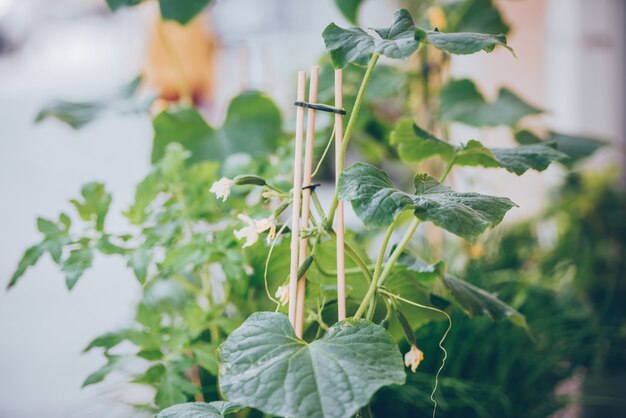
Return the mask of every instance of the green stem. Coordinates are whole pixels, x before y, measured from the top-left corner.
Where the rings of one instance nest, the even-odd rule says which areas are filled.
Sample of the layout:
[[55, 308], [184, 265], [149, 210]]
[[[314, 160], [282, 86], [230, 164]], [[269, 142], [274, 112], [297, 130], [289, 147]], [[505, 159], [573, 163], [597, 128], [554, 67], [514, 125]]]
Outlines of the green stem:
[[456, 162], [457, 157], [456, 153], [455, 155], [452, 159], [448, 164], [442, 176], [439, 181], [439, 183], [443, 183], [450, 173], [451, 171]]
[[[379, 54], [373, 54], [370, 60], [365, 74], [358, 91], [343, 138], [342, 146], [339, 158], [339, 163], [336, 169], [336, 181], [339, 182], [339, 177], [344, 170], [345, 156], [348, 144], [355, 126], [358, 114], [374, 69], [379, 58]], [[335, 191], [328, 215], [329, 215], [326, 225], [326, 229], [331, 230], [338, 202], [338, 188], [336, 187]]]
[[[387, 230], [381, 247], [378, 255], [375, 267], [373, 278], [373, 282], [372, 286], [377, 286], [377, 282], [380, 277], [382, 266], [386, 252], [387, 247], [391, 237], [396, 227], [398, 222], [399, 216], [396, 216], [392, 222], [389, 226]], [[367, 319], [371, 320], [375, 309], [376, 299], [374, 296], [370, 301], [367, 315]]]
[[311, 196], [315, 207], [318, 212], [318, 213], [322, 220], [322, 223], [325, 224], [326, 222], [326, 216], [320, 201], [315, 190], [312, 190]]
[[395, 265], [398, 259], [407, 246], [416, 230], [420, 222], [419, 218], [414, 218], [409, 226], [402, 239], [391, 255], [379, 277], [375, 281], [373, 280], [365, 296], [354, 317], [359, 319], [363, 314], [376, 293], [378, 289], [378, 287], [382, 285], [384, 281], [388, 276], [391, 270]]

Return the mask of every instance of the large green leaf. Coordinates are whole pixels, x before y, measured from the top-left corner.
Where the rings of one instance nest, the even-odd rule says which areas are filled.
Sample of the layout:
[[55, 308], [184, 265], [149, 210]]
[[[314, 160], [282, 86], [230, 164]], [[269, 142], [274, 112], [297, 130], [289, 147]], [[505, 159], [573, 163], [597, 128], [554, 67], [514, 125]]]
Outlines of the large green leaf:
[[372, 54], [378, 54], [394, 59], [407, 58], [415, 52], [422, 42], [429, 43], [440, 49], [453, 54], [469, 54], [484, 50], [490, 52], [498, 45], [506, 46], [506, 39], [504, 35], [491, 35], [472, 33], [443, 33], [436, 31], [427, 31], [416, 26], [409, 11], [405, 9], [399, 9], [394, 15], [392, 23], [389, 27], [372, 29], [378, 36], [377, 38], [361, 28], [342, 28], [333, 23], [327, 26], [322, 34], [326, 48], [330, 54], [333, 65], [337, 68], [343, 68], [349, 63], [366, 66]]
[[470, 140], [463, 146], [456, 147], [442, 140], [420, 128], [409, 119], [404, 119], [398, 123], [390, 138], [391, 143], [397, 147], [400, 158], [406, 162], [419, 162], [434, 156], [437, 156], [449, 163], [453, 160], [455, 165], [464, 166], [502, 167], [511, 172], [520, 175], [531, 169], [542, 171], [546, 169], [551, 162], [566, 160], [568, 156], [554, 148], [551, 143], [536, 143], [524, 145], [513, 148], [487, 148], [478, 141]]
[[215, 401], [209, 403], [195, 402], [185, 403], [172, 406], [162, 411], [156, 415], [156, 418], [217, 418], [224, 417], [225, 415], [234, 413], [240, 410], [243, 406], [237, 403], [221, 401]]
[[527, 328], [525, 317], [512, 307], [501, 300], [496, 296], [465, 281], [453, 276], [445, 273], [442, 277], [444, 283], [461, 307], [471, 316], [487, 315], [494, 320], [502, 320], [507, 319], [520, 327]]
[[220, 161], [229, 155], [236, 153], [247, 153], [254, 157], [264, 157], [270, 152], [274, 151], [284, 135], [282, 129], [282, 121], [279, 109], [269, 97], [261, 92], [249, 91], [241, 94], [233, 99], [229, 106], [225, 123], [221, 128], [215, 129], [208, 124], [196, 109], [188, 108], [168, 109], [156, 116], [153, 122], [155, 133], [152, 155], [152, 163], [157, 162], [164, 156], [167, 145], [173, 142], [177, 142], [192, 153], [188, 163], [195, 163], [201, 161]]
[[507, 45], [506, 35], [501, 34], [497, 35], [493, 35], [478, 33], [465, 32], [451, 33], [444, 33], [436, 30], [425, 31], [425, 38], [423, 40], [442, 50], [452, 54], [465, 55], [472, 54], [481, 51], [492, 52], [496, 46], [503, 46], [515, 55], [512, 48]]
[[451, 81], [443, 88], [440, 94], [440, 107], [441, 117], [444, 122], [460, 122], [474, 126], [496, 126], [501, 125], [514, 126], [523, 118], [529, 115], [541, 113], [542, 110], [527, 103], [511, 91], [505, 88], [501, 89], [496, 100], [492, 102], [487, 102], [472, 80], [464, 79]]
[[500, 223], [505, 215], [515, 204], [506, 198], [470, 193], [458, 193], [426, 174], [417, 174], [414, 179], [415, 194], [406, 193], [398, 189], [384, 171], [365, 163], [356, 163], [345, 170], [340, 177], [339, 188], [339, 198], [350, 201], [357, 216], [368, 226], [384, 226], [390, 224], [396, 215], [404, 210], [411, 209], [418, 218], [424, 221], [430, 221], [452, 233], [467, 239], [472, 240], [487, 229]]
[[153, 126], [155, 133], [151, 159], [153, 163], [159, 161], [164, 156], [167, 145], [173, 142], [178, 142], [186, 149], [191, 152], [190, 163], [206, 160], [220, 160], [223, 155], [221, 145], [218, 140], [214, 129], [208, 125], [200, 113], [194, 108], [182, 107], [184, 108], [168, 109], [163, 111], [156, 116], [153, 120]]
[[182, 24], [186, 24], [202, 11], [212, 0], [159, 0], [161, 14], [164, 19], [177, 21]]
[[75, 129], [81, 128], [100, 117], [109, 114], [124, 115], [142, 113], [147, 112], [156, 97], [152, 94], [142, 98], [137, 98], [137, 92], [141, 82], [141, 78], [139, 75], [129, 83], [121, 88], [117, 93], [98, 100], [83, 102], [62, 101], [62, 100], [52, 102], [43, 107], [35, 118], [36, 122], [40, 122], [48, 118], [55, 118], [67, 124]]
[[239, 328], [230, 335], [220, 349], [220, 387], [227, 399], [258, 409], [267, 414], [283, 416], [321, 418], [349, 418], [368, 403], [375, 392], [382, 386], [405, 383], [405, 374], [399, 349], [385, 329], [368, 321], [348, 319], [333, 325], [324, 337], [311, 343], [306, 342], [297, 338], [286, 316], [280, 313], [258, 312], [249, 317]]

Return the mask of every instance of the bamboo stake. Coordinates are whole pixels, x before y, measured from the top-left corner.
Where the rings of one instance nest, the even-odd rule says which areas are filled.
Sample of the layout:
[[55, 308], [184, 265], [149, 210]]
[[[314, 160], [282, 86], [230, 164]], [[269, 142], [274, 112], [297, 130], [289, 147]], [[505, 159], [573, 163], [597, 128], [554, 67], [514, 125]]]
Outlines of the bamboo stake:
[[[344, 240], [344, 217], [343, 202], [339, 201], [337, 205], [336, 213], [335, 217], [336, 221], [336, 245], [337, 267], [337, 291], [338, 321], [346, 319], [345, 269]], [[335, 114], [335, 172], [338, 174], [343, 167], [338, 167], [341, 163], [341, 154], [343, 138], [343, 115]], [[342, 81], [342, 70], [338, 68], [335, 72], [335, 108], [343, 108]], [[336, 187], [339, 187], [339, 178], [336, 174]]]
[[[307, 186], [311, 186], [314, 148], [315, 124], [315, 110], [309, 108], [307, 114], [307, 120], [306, 137], [304, 159], [304, 170], [303, 185]], [[296, 322], [295, 332], [297, 336], [302, 338], [304, 321], [304, 307], [306, 288], [306, 273], [298, 280], [297, 299]], [[317, 103], [318, 85], [319, 67], [313, 66], [311, 70], [309, 85], [309, 92], [308, 101], [311, 103]], [[309, 223], [311, 190], [308, 188], [302, 190], [302, 221], [301, 225], [306, 228]], [[304, 238], [300, 240], [299, 259], [301, 263], [306, 259], [308, 250], [308, 239]]]
[[[304, 108], [299, 106], [296, 109], [296, 129], [295, 142], [294, 165], [293, 191], [292, 214], [291, 241], [291, 257], [290, 270], [289, 293], [289, 319], [295, 330], [297, 301], [298, 263], [299, 237], [300, 231], [300, 211], [301, 199], [302, 177], [302, 155], [304, 127]], [[305, 95], [306, 71], [298, 71], [297, 97], [297, 101], [305, 101]]]

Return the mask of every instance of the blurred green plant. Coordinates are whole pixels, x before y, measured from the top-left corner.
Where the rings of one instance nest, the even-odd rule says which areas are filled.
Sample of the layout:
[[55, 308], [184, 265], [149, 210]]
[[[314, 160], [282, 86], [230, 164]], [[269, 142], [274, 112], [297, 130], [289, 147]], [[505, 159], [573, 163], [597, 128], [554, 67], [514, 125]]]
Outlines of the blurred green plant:
[[[449, 57], [445, 52], [464, 54], [506, 45], [507, 26], [490, 0], [464, 0], [439, 7], [433, 2], [412, 3], [416, 15], [430, 17], [422, 26], [433, 30], [418, 27], [407, 10], [398, 11], [390, 28], [376, 29], [377, 37], [359, 28], [344, 29], [331, 23], [323, 34], [333, 65], [344, 68], [346, 107], [353, 109], [346, 131], [346, 143], [352, 133], [358, 149], [371, 162], [402, 162], [408, 165], [398, 175], [403, 186], [419, 162], [430, 159], [432, 176], [422, 173], [413, 177], [414, 192], [403, 192], [383, 170], [361, 162], [345, 169], [328, 213], [320, 207], [306, 233], [312, 247], [311, 256], [301, 267], [307, 278], [305, 341], [297, 340], [307, 354], [325, 350], [344, 360], [362, 355], [363, 369], [342, 368], [346, 375], [367, 376], [368, 387], [359, 391], [353, 381], [344, 393], [360, 394], [350, 401], [323, 411], [326, 416], [350, 416], [366, 404], [379, 387], [405, 381], [398, 350], [388, 333], [370, 321], [384, 324], [395, 341], [408, 340], [411, 354], [416, 352], [414, 329], [430, 360], [439, 357], [431, 346], [449, 331], [440, 321], [442, 312], [453, 316], [461, 328], [450, 335], [455, 349], [451, 365], [472, 361], [470, 348], [457, 354], [468, 329], [480, 338], [529, 344], [524, 304], [511, 296], [511, 306], [482, 289], [446, 272], [445, 264], [428, 253], [424, 262], [410, 242], [420, 221], [428, 221], [469, 241], [497, 223], [514, 204], [505, 198], [456, 192], [442, 183], [455, 165], [503, 168], [519, 176], [529, 169], [542, 171], [551, 163], [585, 158], [603, 144], [591, 139], [552, 133], [546, 139], [521, 127], [521, 120], [543, 112], [504, 88], [494, 103], [486, 101], [472, 80], [447, 80]], [[232, 99], [224, 125], [214, 128], [191, 106], [172, 106], [154, 116], [153, 169], [137, 187], [134, 204], [124, 213], [129, 223], [128, 233], [107, 232], [106, 219], [111, 200], [103, 184], [91, 183], [82, 187], [81, 198], [73, 201], [77, 217], [61, 214], [57, 220], [37, 220], [44, 239], [27, 250], [9, 284], [9, 288], [47, 252], [65, 273], [68, 289], [74, 287], [97, 253], [122, 256], [141, 284], [143, 295], [131, 327], [97, 337], [85, 350], [102, 349], [108, 363], [87, 378], [84, 385], [100, 382], [112, 371], [123, 371], [130, 361], [146, 365], [142, 372], [129, 377], [132, 382], [154, 387], [154, 401], [145, 407], [156, 411], [182, 402], [158, 416], [257, 414], [241, 406], [253, 406], [264, 412], [292, 416], [319, 414], [321, 405], [304, 402], [309, 393], [339, 394], [327, 388], [338, 383], [338, 373], [326, 373], [323, 381], [307, 384], [298, 390], [285, 386], [272, 391], [258, 382], [269, 376], [263, 367], [254, 378], [242, 381], [248, 367], [260, 361], [258, 345], [244, 351], [244, 343], [260, 338], [259, 329], [267, 329], [286, 341], [275, 346], [276, 352], [292, 353], [293, 340], [282, 313], [249, 315], [264, 310], [284, 311], [280, 290], [289, 273], [289, 244], [281, 236], [288, 233], [283, 212], [291, 202], [290, 181], [292, 147], [277, 106], [261, 92], [246, 92]], [[492, 385], [477, 386], [471, 380], [480, 370], [442, 378], [444, 393], [437, 396], [446, 413], [505, 414], [528, 405], [524, 398], [510, 400], [509, 391], [532, 386], [509, 387], [510, 369], [500, 364], [489, 369], [500, 377]], [[338, 199], [350, 201], [361, 220], [371, 227], [389, 226], [375, 263], [368, 258], [374, 232], [347, 233], [348, 312], [358, 318], [336, 325], [335, 252], [332, 218]], [[37, 120], [52, 116], [78, 129], [123, 102], [122, 109], [149, 109], [145, 101], [134, 102], [137, 86], [133, 83], [116, 98], [79, 104], [65, 102], [48, 105]], [[409, 415], [429, 408], [431, 374], [421, 373], [409, 377], [409, 385], [388, 387], [378, 394], [372, 408], [381, 416], [387, 416], [389, 407], [405, 408]], [[451, 145], [447, 129], [453, 122], [483, 127], [508, 125], [521, 145], [509, 148], [487, 148], [474, 139], [461, 146]], [[210, 1], [172, 3], [160, 0], [162, 17], [186, 23]], [[545, 367], [534, 369], [536, 376], [528, 381], [548, 393], [565, 373], [559, 372], [555, 357], [545, 356]], [[330, 101], [332, 65], [327, 62], [321, 72], [320, 101]], [[334, 338], [359, 341], [352, 353], [335, 352], [327, 347]], [[337, 2], [350, 20], [356, 22], [361, 1]], [[494, 320], [509, 319], [505, 324], [466, 321], [461, 311], [471, 316], [487, 315]], [[408, 59], [407, 65], [377, 65], [379, 55]], [[371, 353], [359, 333], [376, 335], [379, 350]], [[521, 351], [508, 363], [530, 368]], [[218, 400], [224, 395], [242, 404], [185, 402]], [[135, 5], [137, 1], [108, 1], [112, 9]], [[422, 370], [439, 373], [437, 362], [428, 360]], [[394, 229], [405, 229], [406, 235], [396, 244], [392, 238]], [[494, 395], [498, 399], [492, 411], [481, 398]], [[405, 362], [414, 370], [422, 359], [416, 354]], [[366, 374], [377, 367], [377, 359], [388, 359], [383, 371]], [[276, 376], [297, 381], [297, 375], [269, 370]], [[281, 390], [289, 391], [289, 404], [277, 395]], [[357, 413], [367, 417], [369, 406]], [[258, 241], [267, 232], [268, 244]], [[488, 34], [455, 33], [470, 30]], [[491, 288], [492, 282], [475, 283]]]

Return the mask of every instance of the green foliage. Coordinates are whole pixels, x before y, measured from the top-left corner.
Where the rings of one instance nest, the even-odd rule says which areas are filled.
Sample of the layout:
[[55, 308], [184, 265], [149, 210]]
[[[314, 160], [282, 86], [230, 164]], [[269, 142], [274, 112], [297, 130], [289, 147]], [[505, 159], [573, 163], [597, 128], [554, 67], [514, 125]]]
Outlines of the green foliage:
[[[184, 25], [188, 23], [203, 10], [208, 5], [213, 1], [211, 0], [158, 0], [161, 14], [164, 20], [173, 20]], [[135, 6], [144, 2], [146, 0], [106, 0], [111, 10], [115, 11], [123, 7], [128, 7]]]
[[505, 215], [515, 204], [508, 199], [472, 193], [457, 193], [447, 186], [441, 184], [427, 174], [417, 174], [414, 179], [415, 194], [406, 193], [396, 188], [387, 174], [378, 168], [365, 163], [356, 163], [345, 170], [339, 181], [340, 198], [351, 202], [357, 216], [368, 226], [380, 226], [389, 225], [400, 212], [411, 209], [417, 218], [432, 222], [436, 225], [468, 240], [472, 240], [486, 229], [500, 223]]
[[562, 134], [563, 133], [550, 132], [546, 138], [542, 139], [533, 133], [527, 130], [520, 130], [515, 133], [515, 139], [521, 144], [535, 144], [544, 143], [555, 144], [558, 149], [569, 157], [564, 164], [572, 165], [585, 158], [589, 157], [602, 147], [607, 145], [606, 142], [593, 138], [588, 137]]
[[292, 326], [283, 314], [260, 312], [252, 315], [241, 327], [231, 334], [220, 349], [220, 361], [222, 365], [220, 376], [220, 387], [230, 400], [252, 406], [266, 413], [284, 416], [295, 416], [345, 418], [353, 416], [359, 409], [367, 404], [374, 393], [382, 386], [393, 384], [404, 384], [405, 378], [401, 356], [395, 343], [383, 328], [366, 321], [346, 320], [331, 327], [324, 337], [311, 343], [296, 339]]
[[443, 33], [436, 31], [427, 31], [416, 26], [409, 11], [405, 9], [401, 9], [394, 14], [392, 23], [389, 27], [373, 29], [379, 37], [377, 38], [360, 28], [354, 28], [344, 29], [333, 23], [327, 26], [322, 35], [333, 65], [338, 68], [343, 68], [349, 63], [360, 65], [366, 65], [373, 54], [383, 55], [389, 58], [398, 59], [409, 57], [417, 50], [421, 43], [429, 43], [441, 50], [454, 54], [471, 54], [482, 50], [490, 52], [498, 45], [506, 46], [506, 39], [503, 34], [498, 36], [472, 33]]
[[36, 122], [40, 122], [48, 118], [55, 118], [65, 123], [75, 129], [79, 129], [100, 118], [108, 114], [121, 115], [143, 113], [147, 112], [156, 97], [155, 95], [150, 94], [143, 98], [137, 97], [138, 89], [142, 80], [140, 75], [121, 88], [117, 93], [99, 100], [86, 102], [56, 101], [50, 103], [41, 110], [36, 117]]
[[165, 110], [155, 117], [153, 124], [155, 132], [154, 142], [151, 161], [155, 162], [161, 159], [168, 144], [178, 142], [191, 152], [190, 163], [209, 160], [214, 161], [223, 161], [227, 156], [237, 153], [246, 153], [253, 157], [262, 157], [274, 151], [284, 137], [282, 126], [282, 118], [279, 110], [272, 100], [263, 93], [252, 91], [243, 93], [231, 100], [224, 125], [220, 128], [216, 129], [208, 125], [204, 119], [196, 109], [183, 107], [171, 110]]
[[515, 174], [520, 175], [531, 169], [542, 171], [548, 167], [551, 162], [567, 160], [568, 156], [551, 147], [557, 145], [550, 143], [538, 143], [522, 145], [515, 148], [488, 148], [475, 140], [470, 140], [463, 146], [454, 146], [440, 139], [420, 128], [409, 119], [403, 119], [391, 134], [391, 143], [397, 146], [400, 159], [406, 162], [419, 162], [434, 156], [438, 156], [447, 163], [453, 162], [459, 166], [482, 166], [487, 168], [494, 167], [503, 168]]
[[232, 402], [217, 401], [207, 403], [202, 403], [198, 402], [190, 403], [185, 403], [173, 406], [166, 409], [157, 414], [155, 418], [220, 418], [235, 413], [241, 409], [243, 406]]
[[502, 34], [496, 35], [491, 35], [479, 33], [444, 33], [436, 30], [424, 31], [420, 39], [432, 45], [441, 50], [452, 54], [465, 55], [472, 54], [480, 51], [491, 52], [498, 46], [502, 46], [506, 48], [514, 54], [513, 50], [507, 44], [506, 36]]
[[474, 83], [468, 79], [450, 81], [442, 90], [440, 94], [440, 115], [443, 122], [459, 122], [474, 126], [497, 126], [501, 125], [514, 126], [523, 118], [527, 116], [542, 113], [542, 110], [527, 103], [510, 90], [506, 88], [501, 88], [495, 101], [489, 103], [480, 92]]
[[360, 7], [362, 4], [363, 0], [334, 0], [338, 8], [347, 20], [354, 25], [358, 25], [358, 14]]
[[455, 1], [445, 5], [444, 8], [447, 22], [446, 29], [455, 32], [479, 32], [493, 34], [507, 34], [510, 28], [495, 5], [493, 0], [465, 0], [463, 1]]

